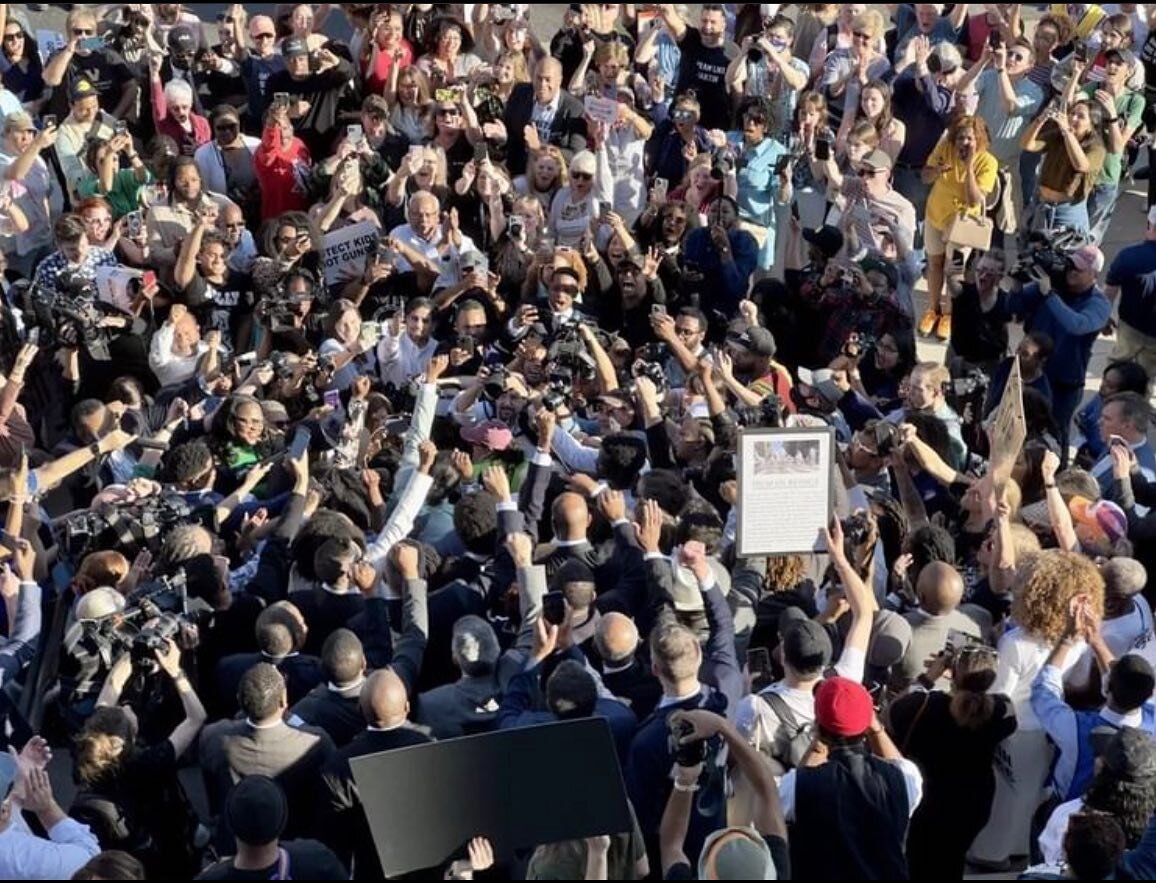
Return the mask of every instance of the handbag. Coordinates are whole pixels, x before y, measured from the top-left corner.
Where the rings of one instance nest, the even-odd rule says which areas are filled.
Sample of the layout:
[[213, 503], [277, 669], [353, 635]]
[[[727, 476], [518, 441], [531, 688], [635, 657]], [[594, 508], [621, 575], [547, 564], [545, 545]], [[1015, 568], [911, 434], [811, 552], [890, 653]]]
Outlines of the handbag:
[[981, 251], [990, 250], [993, 232], [993, 225], [990, 219], [986, 217], [971, 215], [959, 212], [951, 219], [944, 231], [943, 239], [945, 243], [959, 249], [971, 248]]

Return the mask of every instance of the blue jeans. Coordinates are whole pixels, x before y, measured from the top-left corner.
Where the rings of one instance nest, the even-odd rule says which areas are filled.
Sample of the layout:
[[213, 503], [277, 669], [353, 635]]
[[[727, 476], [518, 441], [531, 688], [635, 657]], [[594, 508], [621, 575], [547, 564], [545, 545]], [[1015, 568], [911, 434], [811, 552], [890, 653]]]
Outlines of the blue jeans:
[[1098, 245], [1103, 241], [1111, 221], [1111, 216], [1117, 202], [1121, 189], [1119, 184], [1112, 185], [1096, 185], [1089, 196], [1087, 203], [1090, 232], [1094, 243]]
[[1061, 227], [1073, 228], [1087, 233], [1090, 228], [1087, 203], [1083, 201], [1078, 203], [1055, 203], [1037, 202], [1026, 226], [1024, 232], [1038, 232], [1047, 234]]

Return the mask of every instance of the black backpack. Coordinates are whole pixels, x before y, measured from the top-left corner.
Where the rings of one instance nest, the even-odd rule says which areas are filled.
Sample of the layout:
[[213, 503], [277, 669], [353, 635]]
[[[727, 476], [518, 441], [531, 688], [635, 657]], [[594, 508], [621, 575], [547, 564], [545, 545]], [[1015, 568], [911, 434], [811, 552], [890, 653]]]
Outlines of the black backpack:
[[779, 721], [774, 738], [769, 745], [756, 745], [763, 754], [768, 757], [776, 775], [781, 775], [798, 766], [811, 746], [814, 738], [814, 723], [809, 721], [799, 723], [784, 698], [773, 692], [758, 694], [759, 699], [767, 704]]

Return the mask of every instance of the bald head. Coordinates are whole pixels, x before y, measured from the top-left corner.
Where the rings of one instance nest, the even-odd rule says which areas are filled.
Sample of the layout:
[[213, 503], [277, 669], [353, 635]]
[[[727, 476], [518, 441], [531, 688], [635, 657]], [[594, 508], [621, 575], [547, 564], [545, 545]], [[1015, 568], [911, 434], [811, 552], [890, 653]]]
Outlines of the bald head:
[[557, 539], [570, 541], [584, 539], [590, 522], [590, 515], [585, 498], [578, 494], [568, 492], [560, 495], [555, 501], [552, 508], [552, 516], [555, 535]]
[[398, 726], [405, 722], [409, 709], [409, 705], [405, 685], [392, 669], [380, 669], [371, 674], [363, 686], [360, 697], [361, 710], [366, 722], [371, 726], [386, 728]]
[[921, 571], [917, 586], [917, 594], [922, 608], [931, 615], [943, 615], [954, 611], [962, 600], [964, 588], [963, 580], [955, 568], [944, 562], [937, 561], [929, 564]]
[[540, 104], [550, 104], [558, 94], [562, 82], [563, 72], [561, 63], [553, 57], [547, 57], [540, 62], [535, 70], [533, 83], [535, 98]]
[[632, 657], [639, 642], [638, 630], [632, 619], [622, 613], [611, 612], [600, 618], [595, 637], [595, 642], [600, 655], [605, 663], [614, 664], [624, 663]]

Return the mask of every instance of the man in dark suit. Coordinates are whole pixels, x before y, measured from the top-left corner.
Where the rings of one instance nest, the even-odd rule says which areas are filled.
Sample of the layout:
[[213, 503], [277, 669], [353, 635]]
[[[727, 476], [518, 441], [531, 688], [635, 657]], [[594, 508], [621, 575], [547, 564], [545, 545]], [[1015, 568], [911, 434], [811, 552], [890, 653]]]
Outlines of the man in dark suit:
[[324, 680], [290, 709], [288, 721], [295, 726], [302, 723], [319, 727], [329, 734], [338, 749], [349, 743], [364, 727], [359, 701], [361, 688], [364, 683], [367, 664], [361, 640], [350, 630], [342, 628], [333, 632], [326, 640], [322, 650], [321, 664]]
[[243, 675], [238, 691], [243, 719], [220, 721], [204, 729], [201, 735], [199, 756], [211, 812], [218, 817], [216, 844], [221, 855], [233, 853], [233, 838], [222, 813], [225, 801], [234, 783], [249, 775], [264, 775], [276, 780], [286, 793], [291, 810], [286, 831], [287, 839], [312, 836], [315, 824], [316, 793], [322, 769], [335, 752], [334, 743], [323, 730], [309, 726], [291, 727], [282, 719], [288, 705], [285, 683], [280, 672], [270, 663], [258, 663]]
[[595, 663], [601, 673], [604, 686], [617, 697], [628, 703], [640, 720], [645, 720], [654, 710], [662, 695], [662, 686], [652, 672], [639, 661], [637, 654], [640, 642], [638, 630], [633, 620], [620, 612], [610, 612], [600, 618], [593, 642], [597, 656]]
[[519, 85], [515, 87], [507, 103], [503, 121], [507, 151], [507, 166], [513, 176], [525, 172], [530, 149], [549, 144], [559, 147], [568, 162], [573, 154], [586, 148], [587, 142], [587, 127], [583, 103], [562, 89], [562, 66], [557, 59], [547, 57], [541, 61], [535, 69], [532, 83]]
[[285, 678], [289, 703], [296, 703], [322, 682], [322, 663], [317, 657], [300, 653], [305, 640], [304, 621], [296, 607], [285, 600], [264, 609], [258, 616], [256, 625], [257, 653], [244, 653], [228, 655], [218, 663], [216, 674], [217, 704], [214, 710], [216, 717], [231, 717], [236, 713], [238, 705], [237, 690], [244, 673], [261, 661], [270, 663], [280, 671]]
[[410, 698], [415, 686], [428, 632], [427, 585], [419, 576], [419, 549], [409, 543], [397, 545], [392, 553], [394, 563], [404, 583], [404, 613], [406, 632], [399, 641], [397, 655], [391, 667], [374, 672], [366, 681], [361, 692], [361, 707], [366, 728], [334, 756], [323, 772], [323, 820], [317, 830], [321, 839], [328, 844], [349, 867], [352, 860], [356, 879], [382, 879], [383, 874], [350, 765], [351, 759], [388, 750], [432, 742], [429, 736], [409, 724]]

